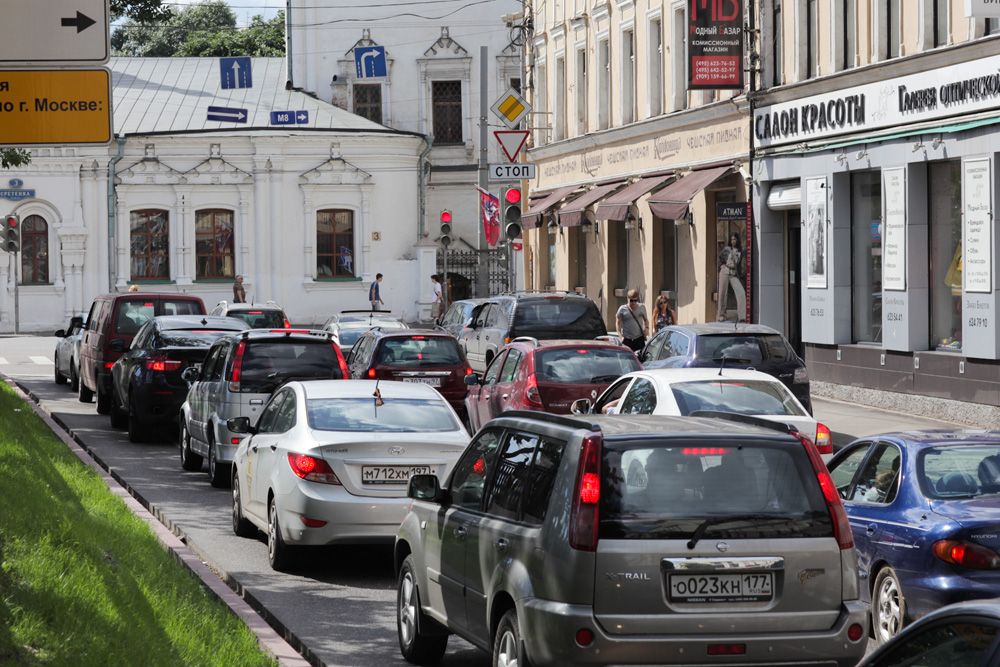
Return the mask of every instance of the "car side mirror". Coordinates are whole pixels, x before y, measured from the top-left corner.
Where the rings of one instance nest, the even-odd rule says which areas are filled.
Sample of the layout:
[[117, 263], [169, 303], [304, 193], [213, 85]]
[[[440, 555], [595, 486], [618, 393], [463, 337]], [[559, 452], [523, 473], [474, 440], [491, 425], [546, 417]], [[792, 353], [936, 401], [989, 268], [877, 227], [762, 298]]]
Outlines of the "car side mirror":
[[464, 379], [466, 385], [471, 387], [472, 386], [476, 386], [480, 384], [480, 377], [475, 373], [471, 373], [473, 374], [466, 375]]
[[110, 342], [110, 349], [115, 352], [124, 352], [125, 348], [125, 344], [124, 340], [120, 339], [116, 339]]
[[200, 373], [199, 369], [193, 366], [189, 366], [183, 370], [181, 376], [183, 380], [189, 383], [192, 383], [198, 380]]
[[63, 329], [59, 329], [61, 330], [57, 330], [54, 334], [55, 337], [62, 338], [66, 337], [66, 331]]
[[407, 495], [410, 499], [441, 503], [444, 498], [444, 494], [437, 476], [432, 474], [419, 474], [411, 477], [408, 484]]
[[239, 434], [255, 434], [258, 430], [252, 426], [248, 417], [238, 417], [227, 420], [226, 424], [229, 431]]
[[570, 409], [570, 413], [581, 415], [590, 413], [592, 408], [592, 404], [589, 398], [581, 398], [572, 402]]

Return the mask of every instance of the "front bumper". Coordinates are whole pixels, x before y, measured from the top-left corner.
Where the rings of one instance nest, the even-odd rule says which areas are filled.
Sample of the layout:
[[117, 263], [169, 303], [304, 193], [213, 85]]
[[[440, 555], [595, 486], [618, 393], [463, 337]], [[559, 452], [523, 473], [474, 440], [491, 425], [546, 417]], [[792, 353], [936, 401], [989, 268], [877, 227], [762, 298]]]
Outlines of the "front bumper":
[[[594, 617], [592, 606], [572, 605], [533, 598], [525, 600], [521, 609], [521, 633], [532, 663], [538, 665], [720, 665], [835, 665], [839, 667], [854, 667], [865, 653], [868, 637], [868, 606], [859, 600], [844, 602], [840, 617], [832, 628], [820, 631], [741, 635], [608, 635]], [[730, 656], [708, 656], [706, 647], [711, 644], [743, 644], [746, 648], [745, 654]], [[575, 643], [576, 632], [583, 627], [594, 632], [594, 642], [585, 648]], [[848, 627], [856, 623], [866, 628], [858, 642], [851, 642], [847, 636]]]
[[[279, 522], [284, 540], [291, 545], [304, 545], [392, 543], [411, 503], [408, 497], [389, 497], [355, 496], [346, 491], [343, 486], [310, 482], [295, 483], [288, 492], [276, 494]], [[327, 521], [322, 527], [306, 527], [302, 521], [302, 517]]]

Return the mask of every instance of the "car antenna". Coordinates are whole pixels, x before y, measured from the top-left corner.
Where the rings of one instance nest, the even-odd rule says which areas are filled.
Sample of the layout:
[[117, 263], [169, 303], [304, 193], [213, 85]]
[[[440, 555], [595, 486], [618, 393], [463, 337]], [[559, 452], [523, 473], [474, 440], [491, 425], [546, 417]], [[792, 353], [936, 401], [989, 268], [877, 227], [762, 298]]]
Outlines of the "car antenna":
[[376, 417], [377, 415], [377, 408], [384, 405], [384, 401], [380, 392], [379, 385], [380, 379], [377, 379], [375, 389], [373, 393], [374, 404], [376, 411]]
[[723, 355], [721, 358], [721, 362], [718, 374], [720, 376], [722, 376], [722, 372], [725, 366], [727, 360], [727, 356]]

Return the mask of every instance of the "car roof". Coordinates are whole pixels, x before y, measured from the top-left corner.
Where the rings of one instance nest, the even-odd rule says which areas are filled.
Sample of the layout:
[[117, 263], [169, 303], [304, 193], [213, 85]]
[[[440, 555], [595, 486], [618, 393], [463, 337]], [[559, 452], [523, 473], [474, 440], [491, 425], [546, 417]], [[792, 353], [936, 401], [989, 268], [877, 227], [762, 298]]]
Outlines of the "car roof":
[[250, 328], [246, 323], [229, 317], [200, 315], [171, 315], [169, 316], [158, 316], [153, 319], [157, 327], [161, 330], [196, 329], [204, 328], [213, 329], [223, 329], [235, 331], [246, 331]]
[[596, 347], [614, 349], [623, 349], [629, 351], [629, 348], [611, 341], [591, 339], [559, 339], [523, 340], [531, 337], [522, 337], [519, 339], [514, 339], [509, 345], [520, 345], [537, 350], [552, 349], [570, 349], [578, 347]]
[[1000, 444], [1000, 431], [996, 430], [960, 428], [940, 428], [920, 430], [889, 432], [857, 439], [856, 441], [867, 441], [875, 439], [884, 440], [891, 440], [904, 444], [919, 447], [977, 444]]
[[383, 337], [389, 337], [406, 338], [414, 336], [420, 336], [440, 338], [455, 339], [449, 332], [435, 329], [422, 329], [414, 328], [382, 330], [376, 326], [371, 329], [372, 332]]
[[733, 368], [725, 368], [721, 370], [717, 367], [709, 367], [705, 368], [660, 368], [635, 371], [627, 374], [629, 376], [648, 376], [659, 383], [666, 384], [693, 381], [736, 380], [746, 381], [750, 380], [766, 382], [770, 384], [782, 384], [780, 380], [771, 375], [759, 371]]
[[267, 310], [280, 311], [284, 310], [279, 305], [275, 304], [237, 303], [229, 304], [226, 308], [226, 312], [250, 310]]
[[160, 300], [165, 299], [179, 301], [203, 301], [197, 295], [178, 293], [136, 292], [124, 292], [122, 293], [111, 293], [99, 296], [95, 300], [105, 299], [110, 300], [142, 300], [147, 299]]
[[312, 380], [292, 382], [288, 384], [300, 385], [307, 399], [340, 398], [372, 398], [377, 387], [383, 400], [400, 399], [440, 399], [443, 403], [444, 399], [434, 387], [420, 383], [412, 383], [382, 380]]
[[527, 412], [508, 412], [496, 418], [493, 423], [503, 426], [517, 427], [523, 419], [584, 429], [600, 429], [605, 437], [620, 439], [656, 435], [685, 437], [713, 437], [718, 438], [720, 434], [787, 439], [790, 443], [799, 441], [779, 430], [742, 422], [711, 418], [650, 415], [599, 415], [561, 416], [555, 419], [553, 415]]
[[672, 325], [668, 329], [691, 333], [695, 335], [708, 335], [729, 334], [733, 335], [748, 334], [772, 334], [781, 335], [779, 331], [765, 325], [744, 323], [736, 324], [729, 322], [711, 322], [713, 323]]

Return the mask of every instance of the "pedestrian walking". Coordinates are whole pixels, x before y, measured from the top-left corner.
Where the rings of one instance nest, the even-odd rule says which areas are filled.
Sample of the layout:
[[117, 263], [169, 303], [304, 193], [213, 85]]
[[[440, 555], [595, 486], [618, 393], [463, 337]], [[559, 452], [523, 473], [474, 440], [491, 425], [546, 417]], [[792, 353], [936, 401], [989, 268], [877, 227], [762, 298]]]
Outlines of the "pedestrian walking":
[[744, 286], [740, 279], [739, 265], [742, 259], [740, 238], [738, 234], [734, 233], [730, 235], [728, 244], [722, 250], [719, 255], [719, 264], [717, 316], [720, 322], [726, 321], [726, 307], [729, 289], [733, 290], [737, 303], [736, 322], [745, 320], [746, 300], [746, 295]]
[[383, 274], [377, 272], [375, 279], [370, 285], [368, 298], [371, 304], [372, 311], [380, 310], [379, 306], [384, 306], [384, 302], [381, 300], [380, 293], [380, 285], [383, 279]]
[[624, 344], [635, 352], [641, 351], [644, 347], [649, 326], [648, 320], [644, 305], [639, 302], [639, 294], [637, 290], [631, 288], [627, 293], [628, 303], [621, 306], [616, 313], [617, 330], [623, 338]]
[[246, 303], [246, 292], [243, 283], [243, 275], [237, 275], [234, 280], [233, 287], [233, 303]]
[[431, 316], [434, 321], [439, 324], [444, 311], [443, 292], [441, 282], [441, 277], [437, 274], [431, 274], [433, 299], [432, 298]]
[[661, 294], [657, 299], [654, 306], [654, 323], [655, 331], [659, 331], [664, 328], [677, 323], [675, 311], [670, 307], [669, 300], [665, 295]]

